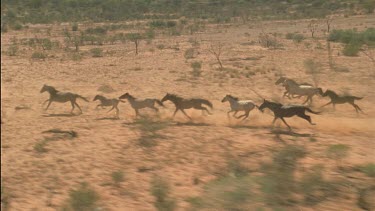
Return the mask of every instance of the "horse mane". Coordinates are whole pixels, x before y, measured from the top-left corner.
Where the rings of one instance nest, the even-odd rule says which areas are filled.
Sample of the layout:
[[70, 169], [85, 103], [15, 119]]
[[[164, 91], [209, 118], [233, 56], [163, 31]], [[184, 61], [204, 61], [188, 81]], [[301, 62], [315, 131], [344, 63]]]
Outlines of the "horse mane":
[[134, 99], [135, 99], [137, 98], [133, 96], [128, 93], [127, 93], [129, 97], [129, 98]]
[[46, 90], [49, 92], [57, 93], [58, 91], [55, 87], [44, 84], [44, 87], [46, 87]]
[[174, 94], [170, 94], [168, 93], [169, 96], [173, 98], [180, 99], [182, 99], [182, 97], [178, 96], [180, 95]]
[[233, 95], [229, 95], [227, 96], [237, 101], [240, 99], [237, 97], [231, 96]]
[[328, 89], [329, 90], [325, 90], [327, 91], [323, 94], [326, 95], [327, 95], [331, 93], [332, 94], [336, 96], [338, 96], [338, 94], [332, 90]]

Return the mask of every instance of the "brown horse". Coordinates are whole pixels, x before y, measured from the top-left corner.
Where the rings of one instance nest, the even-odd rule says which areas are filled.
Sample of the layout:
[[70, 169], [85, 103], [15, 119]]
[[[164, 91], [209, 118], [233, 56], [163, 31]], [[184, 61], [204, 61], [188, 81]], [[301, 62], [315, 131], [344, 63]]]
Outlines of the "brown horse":
[[173, 117], [175, 116], [178, 110], [180, 110], [184, 115], [190, 119], [192, 119], [192, 118], [188, 116], [184, 110], [185, 109], [195, 108], [196, 109], [204, 111], [211, 115], [211, 114], [205, 106], [204, 108], [201, 104], [206, 105], [212, 109], [213, 107], [212, 103], [210, 101], [203, 99], [199, 98], [195, 98], [185, 99], [181, 97], [174, 94], [171, 94], [167, 93], [163, 98], [161, 101], [164, 102], [168, 100], [172, 102], [175, 105], [176, 109], [174, 112]]
[[326, 92], [320, 94], [324, 97], [328, 96], [331, 100], [330, 102], [320, 107], [328, 106], [326, 105], [332, 104], [335, 109], [335, 104], [341, 104], [348, 103], [352, 105], [356, 110], [357, 114], [358, 112], [358, 110], [362, 112], [363, 114], [363, 112], [359, 106], [354, 103], [355, 100], [359, 100], [363, 99], [363, 97], [359, 97], [347, 95], [345, 96], [340, 96], [333, 91], [328, 89]]
[[315, 123], [312, 123], [311, 117], [305, 114], [305, 111], [307, 111], [314, 114], [319, 114], [319, 112], [312, 111], [310, 108], [300, 105], [283, 105], [279, 103], [267, 101], [266, 99], [259, 108], [262, 112], [266, 107], [274, 112], [274, 116], [273, 125], [277, 119], [280, 118], [291, 131], [291, 127], [285, 122], [284, 117], [288, 118], [296, 115], [308, 121], [311, 125], [315, 125]]

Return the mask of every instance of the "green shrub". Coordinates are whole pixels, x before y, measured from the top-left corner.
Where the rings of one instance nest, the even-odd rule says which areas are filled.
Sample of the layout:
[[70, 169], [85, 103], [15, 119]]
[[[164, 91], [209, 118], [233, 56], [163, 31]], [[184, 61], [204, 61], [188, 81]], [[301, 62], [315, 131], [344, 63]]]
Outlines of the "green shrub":
[[78, 31], [78, 24], [77, 23], [73, 23], [72, 27], [72, 31]]
[[23, 27], [22, 24], [21, 24], [17, 22], [12, 25], [11, 26], [12, 29], [15, 30], [22, 30]]
[[196, 61], [192, 63], [191, 62], [191, 66], [193, 70], [192, 73], [194, 77], [199, 77], [201, 74], [201, 62]]
[[194, 48], [190, 48], [186, 50], [184, 54], [185, 59], [190, 59], [194, 58], [195, 49]]
[[286, 39], [293, 40], [293, 41], [298, 43], [302, 42], [305, 38], [302, 34], [294, 33], [287, 33], [286, 35]]
[[344, 49], [343, 50], [343, 54], [346, 56], [358, 56], [358, 52], [359, 52], [361, 48], [361, 44], [358, 42], [352, 42], [350, 43], [345, 45]]
[[306, 151], [303, 147], [291, 145], [287, 145], [278, 152], [273, 156], [273, 162], [270, 164], [266, 164], [262, 166], [262, 171], [264, 172], [264, 176], [260, 180], [261, 185], [261, 189], [264, 194], [265, 202], [270, 205], [276, 207], [286, 205], [294, 204], [295, 200], [292, 193], [296, 190], [296, 183], [294, 175], [295, 170], [297, 166], [297, 161], [302, 158], [306, 155]]
[[306, 59], [304, 62], [304, 66], [306, 70], [306, 73], [311, 74], [315, 74], [320, 72], [322, 68], [322, 64], [317, 62], [312, 59]]
[[327, 149], [327, 153], [328, 157], [335, 160], [337, 164], [337, 166], [340, 166], [342, 159], [348, 156], [348, 153], [350, 149], [350, 147], [346, 145], [342, 144], [334, 144], [336, 145], [332, 145]]
[[6, 55], [11, 56], [16, 56], [18, 52], [19, 49], [17, 45], [13, 44], [14, 45], [9, 46], [6, 52]]
[[337, 194], [337, 188], [335, 182], [332, 182], [324, 180], [322, 173], [322, 166], [314, 166], [311, 170], [311, 171], [304, 174], [299, 184], [299, 188], [301, 192], [302, 192], [304, 196], [304, 200], [305, 204], [310, 205], [314, 205], [328, 199], [328, 197], [333, 196]]
[[38, 142], [33, 146], [35, 147], [33, 147], [36, 152], [40, 153], [44, 153], [48, 151], [45, 147], [48, 141], [44, 140]]
[[170, 192], [170, 187], [169, 185], [166, 181], [159, 177], [154, 177], [151, 183], [151, 191], [152, 195], [156, 198], [154, 205], [158, 211], [172, 211], [176, 209], [176, 203], [175, 199], [174, 199], [169, 196]]
[[45, 50], [51, 50], [53, 45], [52, 41], [50, 39], [46, 38], [39, 40], [40, 43], [44, 51]]
[[32, 53], [32, 54], [31, 58], [34, 59], [43, 59], [47, 58], [47, 56], [44, 52], [40, 52], [39, 51]]
[[94, 48], [90, 50], [90, 51], [92, 55], [92, 57], [103, 57], [103, 50], [100, 48]]
[[93, 28], [89, 28], [84, 31], [89, 34], [105, 35], [107, 33], [107, 29], [103, 27], [98, 26], [98, 27]]
[[366, 164], [362, 166], [359, 167], [359, 170], [364, 173], [368, 176], [371, 177], [375, 177], [375, 164], [373, 163], [369, 163], [367, 164]]
[[69, 195], [68, 206], [74, 211], [89, 211], [96, 210], [97, 206], [97, 202], [99, 198], [99, 196], [96, 192], [85, 183], [82, 183], [78, 189], [70, 191]]
[[112, 172], [111, 177], [112, 179], [116, 186], [117, 184], [117, 187], [120, 183], [124, 181], [124, 173], [121, 171], [114, 171], [116, 172]]

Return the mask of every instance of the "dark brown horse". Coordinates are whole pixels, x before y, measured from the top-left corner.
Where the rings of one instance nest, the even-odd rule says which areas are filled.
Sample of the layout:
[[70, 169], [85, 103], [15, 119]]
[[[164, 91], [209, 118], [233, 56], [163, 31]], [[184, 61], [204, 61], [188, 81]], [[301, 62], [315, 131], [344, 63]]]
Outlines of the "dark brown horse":
[[326, 105], [332, 104], [335, 109], [335, 104], [342, 104], [347, 103], [351, 104], [355, 109], [358, 114], [358, 110], [362, 112], [363, 114], [363, 112], [359, 106], [354, 103], [355, 100], [359, 100], [363, 99], [363, 97], [349, 96], [351, 95], [340, 96], [333, 91], [328, 89], [327, 91], [321, 94], [324, 97], [328, 96], [331, 100], [330, 102], [320, 107], [328, 106]]
[[190, 119], [192, 118], [188, 116], [184, 110], [184, 109], [188, 109], [193, 108], [204, 111], [211, 115], [211, 114], [206, 107], [203, 107], [202, 104], [205, 105], [209, 106], [212, 110], [213, 107], [211, 102], [207, 100], [198, 98], [195, 98], [185, 99], [174, 94], [171, 94], [167, 93], [160, 102], [164, 102], [168, 100], [175, 104], [176, 109], [173, 115], [173, 117], [175, 116], [178, 110], [180, 110], [184, 115]]
[[266, 107], [274, 112], [274, 119], [272, 124], [274, 124], [277, 119], [280, 118], [291, 131], [291, 127], [288, 125], [284, 119], [286, 116], [286, 118], [294, 116], [298, 116], [308, 121], [311, 125], [315, 125], [316, 124], [312, 123], [311, 117], [305, 114], [305, 111], [307, 111], [314, 114], [319, 114], [319, 112], [312, 111], [310, 108], [300, 105], [283, 105], [279, 103], [267, 101], [265, 99], [261, 106], [260, 104], [259, 110], [263, 111]]

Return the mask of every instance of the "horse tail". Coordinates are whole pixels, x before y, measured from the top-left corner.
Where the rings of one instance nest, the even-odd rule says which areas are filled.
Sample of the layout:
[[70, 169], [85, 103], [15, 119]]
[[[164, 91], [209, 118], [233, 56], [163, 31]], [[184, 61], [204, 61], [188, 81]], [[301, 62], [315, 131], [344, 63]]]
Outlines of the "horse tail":
[[307, 107], [305, 107], [306, 110], [311, 113], [315, 114], [319, 114], [322, 112], [316, 112]]
[[354, 99], [359, 100], [363, 99], [363, 97], [359, 97], [353, 96]]
[[208, 106], [212, 109], [213, 109], [213, 106], [211, 102], [207, 100], [203, 99], [200, 100], [202, 104], [204, 104]]
[[155, 102], [159, 105], [164, 107], [164, 105], [160, 100], [156, 99], [154, 99], [154, 103]]
[[84, 97], [77, 94], [76, 97], [80, 98], [87, 102], [89, 102], [88, 99]]
[[125, 103], [127, 102], [120, 99], [119, 100], [120, 102]]

